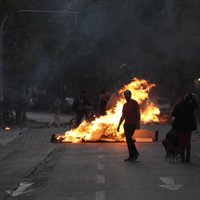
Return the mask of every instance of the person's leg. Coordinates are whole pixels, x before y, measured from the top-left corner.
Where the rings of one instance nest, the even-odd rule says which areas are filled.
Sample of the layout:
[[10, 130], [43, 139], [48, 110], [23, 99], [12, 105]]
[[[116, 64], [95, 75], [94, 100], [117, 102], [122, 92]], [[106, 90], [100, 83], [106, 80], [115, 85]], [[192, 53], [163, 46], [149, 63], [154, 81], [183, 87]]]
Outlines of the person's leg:
[[162, 142], [163, 145], [165, 149], [165, 150], [167, 154], [167, 148], [169, 145], [168, 140], [167, 139], [163, 139]]
[[188, 162], [190, 162], [190, 158], [191, 146], [191, 132], [187, 132], [189, 133], [186, 133], [186, 162], [190, 163]]
[[22, 112], [22, 122], [25, 123], [27, 119], [26, 115], [26, 111], [24, 109]]
[[59, 114], [55, 114], [55, 121], [58, 127], [59, 129], [60, 127], [60, 119]]
[[16, 110], [16, 123], [19, 124], [20, 122], [20, 111], [18, 110]]
[[48, 127], [50, 127], [55, 123], [55, 119], [54, 115], [56, 114], [52, 113], [52, 120], [49, 122]]
[[81, 111], [82, 112], [76, 112], [76, 125], [77, 127], [81, 124], [82, 120], [83, 117], [85, 113]]
[[184, 162], [185, 161], [184, 150], [184, 133], [181, 132], [179, 135], [179, 139], [180, 151], [181, 161]]
[[186, 132], [180, 132], [179, 137], [180, 149], [181, 161], [184, 162], [185, 162], [185, 155], [186, 145], [186, 141], [187, 137], [186, 136]]
[[136, 148], [135, 143], [132, 137], [133, 137], [134, 132], [135, 130], [135, 126], [131, 125], [124, 125], [124, 129], [126, 140], [127, 145], [129, 154], [129, 158], [134, 158], [132, 157], [138, 156], [138, 152]]

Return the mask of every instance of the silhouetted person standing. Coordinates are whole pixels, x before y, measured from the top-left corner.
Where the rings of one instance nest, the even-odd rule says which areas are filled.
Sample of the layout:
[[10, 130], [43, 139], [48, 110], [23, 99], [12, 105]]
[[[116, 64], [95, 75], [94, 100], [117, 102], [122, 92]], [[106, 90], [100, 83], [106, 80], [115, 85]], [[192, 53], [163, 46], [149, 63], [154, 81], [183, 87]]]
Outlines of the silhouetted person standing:
[[60, 116], [61, 104], [61, 100], [58, 98], [57, 97], [54, 103], [51, 108], [52, 120], [49, 122], [48, 127], [50, 127], [54, 124], [57, 125], [58, 128], [60, 128]]
[[18, 95], [15, 100], [15, 104], [16, 120], [17, 124], [23, 123], [26, 122], [26, 113], [27, 101], [25, 96], [26, 95], [22, 93]]
[[194, 99], [192, 94], [185, 96], [184, 100], [177, 104], [174, 108], [172, 112], [172, 117], [174, 117], [173, 123], [172, 126], [178, 133], [179, 135], [179, 139], [181, 155], [181, 162], [190, 162], [191, 141], [191, 135], [193, 130], [196, 130], [196, 123], [194, 115], [194, 111], [198, 108], [198, 105]]
[[98, 96], [98, 115], [101, 116], [106, 115], [107, 105], [108, 101], [110, 97], [110, 94], [108, 92], [107, 93], [105, 89], [101, 89]]
[[3, 121], [4, 119], [6, 123], [7, 122], [9, 118], [9, 112], [12, 112], [11, 102], [9, 97], [6, 95], [5, 96], [3, 100]]
[[76, 97], [76, 98], [73, 103], [73, 108], [76, 113], [76, 127], [78, 127], [79, 126], [81, 122], [83, 117], [84, 117], [85, 115], [86, 119], [89, 114], [90, 109], [91, 111], [91, 103], [88, 101], [86, 91], [82, 91], [82, 93]]
[[126, 139], [128, 149], [129, 153], [129, 157], [124, 161], [134, 161], [138, 159], [139, 154], [136, 148], [135, 143], [133, 139], [133, 136], [136, 129], [140, 127], [140, 112], [139, 105], [137, 101], [131, 98], [131, 92], [130, 90], [126, 90], [124, 93], [124, 96], [126, 100], [126, 102], [123, 106], [122, 113], [117, 129], [118, 132], [123, 121], [125, 121], [124, 124], [124, 132]]

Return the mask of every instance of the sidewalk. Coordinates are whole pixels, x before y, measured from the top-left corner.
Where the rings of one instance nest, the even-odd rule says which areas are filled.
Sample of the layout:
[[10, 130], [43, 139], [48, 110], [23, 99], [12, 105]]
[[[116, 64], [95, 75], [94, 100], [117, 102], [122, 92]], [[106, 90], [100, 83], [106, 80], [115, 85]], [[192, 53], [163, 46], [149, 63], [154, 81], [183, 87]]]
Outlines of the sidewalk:
[[[26, 113], [28, 121], [33, 121], [35, 122], [48, 124], [52, 119], [52, 115], [50, 113], [46, 112], [39, 112], [29, 111]], [[61, 124], [65, 124], [65, 123], [69, 122], [69, 120], [75, 116], [72, 112], [71, 114], [60, 114], [60, 118]]]
[[[30, 128], [40, 127], [39, 128], [47, 127], [48, 123], [52, 120], [52, 116], [50, 113], [46, 112], [39, 112], [29, 111], [25, 114], [27, 114], [27, 122], [24, 124], [20, 125], [16, 125], [16, 124], [8, 126], [11, 129], [9, 130], [5, 130], [5, 127], [2, 128], [1, 126], [0, 131], [0, 146], [4, 146], [6, 145], [13, 140], [22, 133], [26, 130]], [[75, 115], [72, 113], [70, 114], [60, 114], [60, 118], [61, 124], [67, 124], [71, 118], [72, 119]]]

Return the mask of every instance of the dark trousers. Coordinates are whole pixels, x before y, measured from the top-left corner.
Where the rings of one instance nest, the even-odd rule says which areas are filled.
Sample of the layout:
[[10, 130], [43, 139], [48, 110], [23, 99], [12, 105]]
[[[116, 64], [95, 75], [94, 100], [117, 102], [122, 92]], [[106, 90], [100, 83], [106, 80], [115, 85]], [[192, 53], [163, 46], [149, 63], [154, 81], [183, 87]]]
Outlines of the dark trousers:
[[16, 110], [16, 120], [17, 124], [24, 123], [25, 123], [26, 119], [26, 112], [23, 110]]
[[76, 127], [78, 127], [81, 123], [82, 119], [85, 114], [84, 112], [77, 112], [76, 115]]
[[188, 132], [184, 131], [186, 132], [180, 132], [179, 135], [179, 141], [180, 145], [181, 157], [183, 159], [185, 159], [185, 150], [186, 152], [186, 160], [190, 160], [191, 143], [191, 131], [186, 131]]
[[136, 125], [124, 125], [124, 133], [126, 138], [127, 148], [128, 146], [129, 157], [132, 157], [138, 155], [138, 152], [136, 148], [135, 143], [132, 137], [133, 137], [136, 127]]

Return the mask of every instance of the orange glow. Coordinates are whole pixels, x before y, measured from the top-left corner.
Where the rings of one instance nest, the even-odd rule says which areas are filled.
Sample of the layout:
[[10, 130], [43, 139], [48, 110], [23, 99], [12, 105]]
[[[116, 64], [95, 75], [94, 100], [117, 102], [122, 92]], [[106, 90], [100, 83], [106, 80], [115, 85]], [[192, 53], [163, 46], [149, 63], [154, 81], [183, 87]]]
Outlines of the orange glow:
[[7, 131], [11, 130], [11, 128], [9, 127], [5, 127], [6, 132]]
[[135, 138], [135, 141], [138, 142], [143, 142], [141, 143], [148, 142], [146, 143], [150, 142], [153, 142], [152, 138]]
[[63, 142], [71, 142], [75, 143], [83, 141], [97, 141], [101, 139], [114, 141], [125, 141], [123, 130], [122, 126], [120, 132], [116, 131], [118, 123], [122, 113], [122, 108], [125, 101], [123, 96], [123, 92], [127, 89], [132, 92], [132, 98], [138, 101], [139, 105], [145, 104], [141, 108], [141, 123], [145, 124], [147, 123], [156, 122], [160, 121], [158, 117], [160, 113], [159, 109], [152, 102], [146, 103], [149, 98], [149, 93], [152, 88], [155, 87], [155, 84], [149, 84], [146, 80], [134, 78], [130, 83], [122, 87], [118, 92], [119, 93], [113, 96], [108, 104], [110, 104], [109, 108], [106, 115], [98, 118], [91, 122], [84, 121], [80, 124], [78, 128], [67, 131], [64, 135], [60, 135], [56, 136], [56, 140]]

